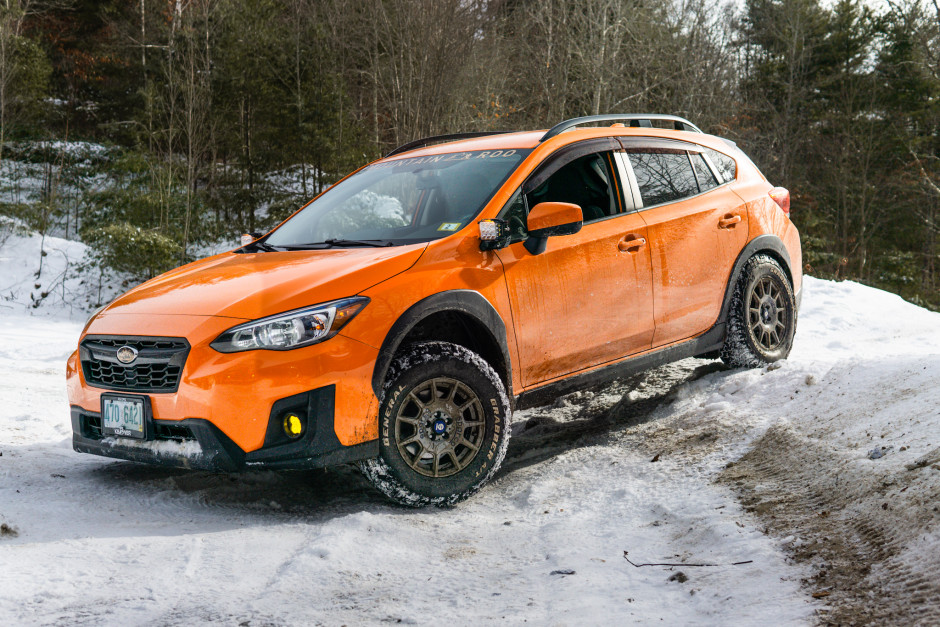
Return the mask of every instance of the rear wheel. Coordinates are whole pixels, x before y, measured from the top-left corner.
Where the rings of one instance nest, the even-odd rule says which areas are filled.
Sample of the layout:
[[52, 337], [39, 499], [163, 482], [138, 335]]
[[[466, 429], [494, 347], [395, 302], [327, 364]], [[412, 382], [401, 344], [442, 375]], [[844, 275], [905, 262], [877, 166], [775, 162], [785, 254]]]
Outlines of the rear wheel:
[[379, 490], [400, 503], [411, 506], [450, 505], [465, 499], [481, 488], [496, 473], [508, 447], [510, 408], [504, 386], [496, 372], [480, 357], [462, 346], [440, 342], [425, 342], [410, 346], [393, 361], [386, 380], [380, 412], [380, 457], [360, 463], [360, 467], [366, 476]]
[[791, 350], [795, 332], [797, 312], [793, 291], [788, 279], [775, 259], [767, 255], [758, 254], [748, 260], [735, 287], [729, 312], [727, 337], [720, 353], [722, 360], [732, 367], [754, 367], [786, 358]]

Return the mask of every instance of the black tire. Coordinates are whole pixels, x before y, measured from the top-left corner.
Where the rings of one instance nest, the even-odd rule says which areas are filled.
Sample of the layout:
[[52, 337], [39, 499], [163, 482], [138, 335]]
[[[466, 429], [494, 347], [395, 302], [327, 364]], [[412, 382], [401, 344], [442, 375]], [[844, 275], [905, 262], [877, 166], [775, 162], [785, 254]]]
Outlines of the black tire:
[[734, 288], [728, 318], [728, 332], [719, 357], [731, 367], [756, 367], [786, 358], [791, 350], [797, 322], [797, 311], [793, 291], [788, 278], [776, 260], [766, 254], [757, 254], [747, 261], [740, 277]]
[[505, 456], [510, 436], [510, 404], [501, 378], [480, 356], [461, 346], [442, 342], [424, 342], [409, 346], [391, 363], [383, 389], [379, 418], [379, 457], [359, 463], [361, 470], [373, 485], [390, 498], [401, 504], [414, 507], [452, 505], [473, 495], [495, 474]]

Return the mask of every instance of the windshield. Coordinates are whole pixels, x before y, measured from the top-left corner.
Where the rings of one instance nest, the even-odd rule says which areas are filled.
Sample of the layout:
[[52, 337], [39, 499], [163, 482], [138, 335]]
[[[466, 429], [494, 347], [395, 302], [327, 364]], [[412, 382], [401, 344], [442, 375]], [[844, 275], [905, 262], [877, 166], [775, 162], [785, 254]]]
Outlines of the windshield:
[[291, 218], [264, 240], [263, 245], [277, 248], [368, 245], [398, 245], [436, 240], [459, 230], [475, 217], [530, 150], [509, 149], [452, 153], [379, 162], [369, 166], [331, 188]]

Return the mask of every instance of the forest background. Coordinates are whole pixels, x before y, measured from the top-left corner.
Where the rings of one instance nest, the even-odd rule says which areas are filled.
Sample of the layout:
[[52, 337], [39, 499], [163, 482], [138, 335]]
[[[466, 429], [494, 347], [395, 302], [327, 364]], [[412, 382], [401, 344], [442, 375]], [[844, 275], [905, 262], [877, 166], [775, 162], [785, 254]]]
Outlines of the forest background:
[[85, 242], [92, 254], [85, 262], [120, 275], [128, 285], [205, 254], [245, 232], [265, 230], [351, 170], [414, 138], [451, 132], [547, 128], [566, 118], [599, 113], [656, 112], [683, 115], [708, 132], [737, 141], [773, 183], [792, 190], [792, 217], [801, 231], [807, 273], [826, 278], [848, 278], [898, 293], [917, 304], [940, 310], [940, 5], [937, 0], [892, 0], [870, 5], [852, 0], [748, 0], [726, 4], [695, 0], [0, 0], [0, 246], [18, 230]]

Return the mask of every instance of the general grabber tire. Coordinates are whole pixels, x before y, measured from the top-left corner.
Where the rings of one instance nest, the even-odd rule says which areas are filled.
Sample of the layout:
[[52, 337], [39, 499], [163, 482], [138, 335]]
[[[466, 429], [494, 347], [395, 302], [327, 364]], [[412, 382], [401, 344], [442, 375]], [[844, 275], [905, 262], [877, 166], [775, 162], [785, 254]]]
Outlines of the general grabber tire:
[[360, 468], [373, 485], [393, 500], [408, 506], [449, 506], [467, 498], [479, 490], [497, 471], [506, 453], [510, 434], [510, 405], [503, 383], [491, 366], [478, 355], [459, 345], [441, 342], [424, 342], [410, 345], [391, 364], [383, 390], [379, 416], [380, 452], [378, 457], [360, 463]]
[[792, 287], [787, 277], [777, 261], [768, 255], [758, 253], [748, 260], [734, 289], [729, 311], [727, 336], [720, 352], [721, 359], [731, 367], [756, 367], [786, 358], [791, 350], [797, 322], [797, 310]]

